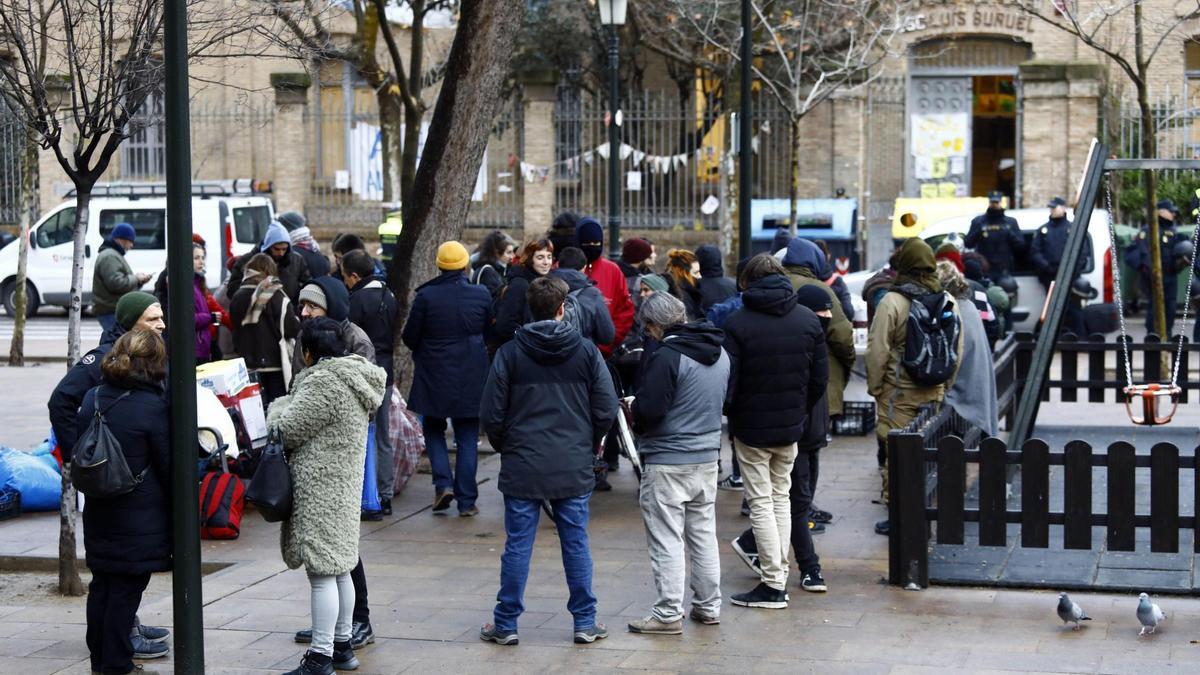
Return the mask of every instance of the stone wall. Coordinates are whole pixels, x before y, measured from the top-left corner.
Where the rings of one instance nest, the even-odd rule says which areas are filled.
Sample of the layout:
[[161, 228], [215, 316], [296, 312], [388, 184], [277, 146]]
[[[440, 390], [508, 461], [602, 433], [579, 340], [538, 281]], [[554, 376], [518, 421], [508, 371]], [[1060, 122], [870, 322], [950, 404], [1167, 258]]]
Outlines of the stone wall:
[[1035, 61], [1021, 65], [1020, 73], [1024, 94], [1024, 114], [1022, 128], [1023, 163], [1022, 184], [1023, 198], [1026, 206], [1034, 207], [1044, 205], [1051, 197], [1060, 196], [1072, 202], [1077, 184], [1083, 170], [1091, 140], [1099, 131], [1099, 112], [1102, 70], [1099, 65], [1092, 63]]

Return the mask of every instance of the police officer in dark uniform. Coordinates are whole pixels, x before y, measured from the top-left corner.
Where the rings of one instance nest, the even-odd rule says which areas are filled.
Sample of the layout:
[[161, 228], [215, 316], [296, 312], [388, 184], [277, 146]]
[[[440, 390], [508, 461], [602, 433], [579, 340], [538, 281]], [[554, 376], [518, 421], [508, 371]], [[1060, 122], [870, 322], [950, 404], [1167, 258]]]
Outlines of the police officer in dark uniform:
[[[1164, 307], [1166, 326], [1166, 338], [1172, 334], [1176, 311], [1177, 279], [1177, 262], [1173, 253], [1176, 244], [1187, 239], [1178, 235], [1175, 228], [1179, 210], [1169, 199], [1159, 200], [1157, 207], [1157, 214], [1159, 226], [1159, 243], [1163, 275]], [[1123, 257], [1125, 265], [1139, 273], [1141, 295], [1148, 299], [1146, 324], [1148, 332], [1157, 333], [1151, 287], [1151, 262], [1149, 232], [1148, 228], [1139, 231], [1133, 246], [1126, 250]]]
[[[1050, 285], [1056, 277], [1064, 252], [1072, 222], [1067, 217], [1067, 202], [1060, 197], [1055, 197], [1049, 203], [1050, 213], [1048, 221], [1035, 232], [1030, 251], [1030, 257], [1040, 282], [1049, 291]], [[1078, 294], [1069, 297], [1063, 325], [1063, 330], [1082, 337], [1087, 333], [1081, 303], [1077, 299], [1085, 296]], [[1092, 254], [1090, 238], [1085, 238], [1085, 248], [1076, 268], [1076, 277], [1083, 273]]]
[[[1025, 251], [1025, 240], [1015, 219], [1006, 215], [1002, 203], [1004, 196], [1001, 191], [993, 191], [988, 194], [989, 205], [985, 213], [973, 219], [968, 233], [964, 241], [965, 245], [981, 254], [988, 262], [991, 277], [996, 284], [1007, 289], [1011, 287], [1011, 305], [1016, 305], [1016, 284], [1012, 274], [1017, 256], [1022, 255]], [[1004, 313], [1005, 333], [1012, 329], [1011, 308]]]

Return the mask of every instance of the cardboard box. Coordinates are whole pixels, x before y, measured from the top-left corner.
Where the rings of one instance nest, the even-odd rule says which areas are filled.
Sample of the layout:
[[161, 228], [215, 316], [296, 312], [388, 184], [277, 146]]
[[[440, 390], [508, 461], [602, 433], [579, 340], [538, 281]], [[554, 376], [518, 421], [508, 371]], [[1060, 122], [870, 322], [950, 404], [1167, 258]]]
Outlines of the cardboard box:
[[235, 396], [249, 384], [249, 376], [243, 358], [207, 363], [196, 368], [197, 383], [212, 391], [219, 396]]
[[218, 397], [227, 410], [236, 408], [252, 446], [256, 448], [266, 444], [267, 426], [260, 385], [255, 383], [242, 388], [236, 395]]

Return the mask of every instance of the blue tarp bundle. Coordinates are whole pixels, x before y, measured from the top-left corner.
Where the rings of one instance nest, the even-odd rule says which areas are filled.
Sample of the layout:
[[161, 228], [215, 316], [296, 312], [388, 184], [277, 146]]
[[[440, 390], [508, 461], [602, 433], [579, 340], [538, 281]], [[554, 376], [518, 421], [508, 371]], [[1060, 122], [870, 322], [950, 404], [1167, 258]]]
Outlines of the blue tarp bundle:
[[53, 444], [47, 441], [30, 452], [23, 452], [0, 446], [0, 487], [7, 487], [17, 490], [21, 495], [21, 506], [23, 511], [45, 511], [58, 510], [61, 496], [61, 478], [57, 462], [52, 454]]

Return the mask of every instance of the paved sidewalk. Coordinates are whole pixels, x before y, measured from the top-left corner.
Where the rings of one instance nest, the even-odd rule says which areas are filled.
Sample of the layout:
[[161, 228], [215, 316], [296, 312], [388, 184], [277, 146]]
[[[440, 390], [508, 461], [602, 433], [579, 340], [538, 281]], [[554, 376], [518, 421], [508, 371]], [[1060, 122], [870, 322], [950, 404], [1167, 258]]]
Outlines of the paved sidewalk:
[[[886, 540], [870, 531], [883, 509], [869, 502], [878, 492], [872, 438], [839, 439], [823, 453], [818, 504], [835, 513], [836, 521], [816, 542], [831, 591], [823, 596], [804, 593], [791, 578], [791, 607], [783, 612], [724, 606], [721, 626], [686, 625], [683, 637], [635, 636], [624, 631], [626, 621], [646, 615], [654, 592], [632, 475], [626, 468], [613, 476], [615, 491], [593, 497], [591, 536], [600, 619], [608, 623], [613, 636], [590, 646], [574, 646], [557, 544], [552, 525], [541, 525], [520, 629], [521, 645], [514, 648], [482, 643], [476, 633], [494, 604], [503, 539], [501, 500], [494, 486], [500, 459], [492, 454], [481, 461], [481, 516], [472, 520], [430, 514], [428, 475], [420, 475], [396, 501], [396, 515], [381, 523], [363, 524], [362, 551], [367, 570], [377, 643], [359, 652], [362, 673], [489, 673], [652, 671], [669, 672], [943, 673], [948, 672], [1184, 672], [1200, 655], [1195, 626], [1200, 619], [1200, 601], [1180, 598], [1159, 599], [1171, 619], [1156, 637], [1138, 638], [1134, 596], [1075, 595], [1094, 618], [1080, 633], [1063, 629], [1054, 614], [1054, 593], [954, 588], [907, 592], [879, 583], [886, 570]], [[276, 527], [249, 511], [240, 541], [203, 543], [204, 561], [234, 563], [204, 580], [207, 673], [269, 673], [295, 667], [303, 650], [290, 636], [309, 622], [308, 586], [302, 571], [287, 571], [279, 558]], [[0, 607], [0, 673], [87, 673], [83, 601], [34, 592]], [[43, 513], [0, 524], [0, 556], [55, 556], [58, 518]], [[738, 514], [739, 494], [720, 492], [718, 519], [725, 595], [749, 589], [756, 581], [726, 545], [749, 522]], [[140, 614], [146, 623], [171, 624], [170, 579], [158, 574], [148, 591]], [[145, 663], [148, 672], [172, 672], [170, 660]]]

